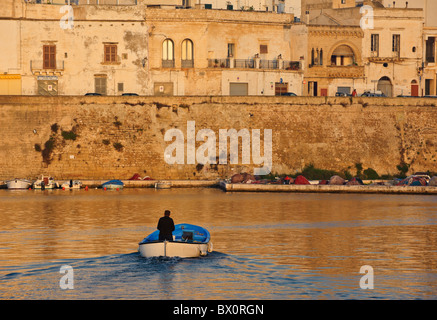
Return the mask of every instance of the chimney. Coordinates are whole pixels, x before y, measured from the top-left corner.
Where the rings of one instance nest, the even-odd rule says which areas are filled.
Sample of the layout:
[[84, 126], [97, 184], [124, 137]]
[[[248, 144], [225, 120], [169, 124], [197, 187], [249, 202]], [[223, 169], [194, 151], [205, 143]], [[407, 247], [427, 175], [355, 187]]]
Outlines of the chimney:
[[394, 0], [393, 2], [393, 8], [395, 8], [395, 6], [396, 2]]
[[408, 1], [406, 1], [406, 8], [408, 8]]
[[309, 9], [308, 11], [307, 9], [305, 13], [306, 15], [306, 24], [308, 25], [310, 21]]

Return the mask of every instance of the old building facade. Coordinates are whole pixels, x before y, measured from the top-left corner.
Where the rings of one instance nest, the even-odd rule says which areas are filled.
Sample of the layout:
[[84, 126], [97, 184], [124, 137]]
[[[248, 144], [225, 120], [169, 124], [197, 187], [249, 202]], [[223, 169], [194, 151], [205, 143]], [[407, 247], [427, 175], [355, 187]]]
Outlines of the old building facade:
[[[332, 95], [337, 92], [352, 93], [354, 89], [360, 94], [367, 92], [375, 92], [382, 93], [389, 97], [401, 95], [415, 96], [422, 95], [423, 82], [420, 74], [420, 70], [423, 59], [423, 10], [419, 9], [397, 8], [384, 8], [380, 2], [365, 1], [358, 7], [348, 4], [345, 0], [343, 8], [338, 8], [335, 1], [324, 1], [308, 0], [307, 10], [306, 12], [309, 31], [309, 43], [314, 43], [323, 46], [323, 67], [316, 58], [317, 67], [308, 69], [304, 77], [314, 77], [314, 70], [317, 70], [319, 79], [329, 79], [328, 83], [322, 84], [323, 88], [319, 84], [317, 89], [312, 88], [316, 82], [309, 82], [308, 93], [312, 95]], [[318, 50], [310, 45], [308, 49], [312, 61]], [[338, 72], [332, 72], [334, 67]]]
[[302, 64], [299, 60], [298, 52], [291, 40], [294, 15], [263, 12], [238, 12], [222, 10], [167, 10], [140, 5], [76, 5], [72, 7], [73, 28], [64, 28], [68, 21], [68, 12], [61, 12], [61, 6], [10, 0], [10, 10], [2, 9], [2, 37], [10, 41], [2, 42], [3, 57], [0, 63], [0, 70], [3, 74], [1, 89], [3, 94], [44, 95], [81, 95], [92, 92], [107, 95], [119, 95], [125, 93], [136, 93], [142, 95], [273, 95], [278, 91], [287, 92], [291, 90], [301, 93], [303, 77]]
[[331, 96], [340, 92], [346, 94], [380, 91], [389, 96], [406, 95], [408, 96], [437, 95], [436, 37], [437, 30], [429, 18], [429, 6], [412, 8], [384, 7], [382, 1], [302, 0], [301, 23], [290, 13], [279, 14], [265, 6], [254, 10], [207, 10], [198, 8], [190, 2], [149, 0], [71, 0], [72, 7], [62, 5], [66, 1], [54, 0], [49, 5], [46, 0], [5, 0], [0, 10], [0, 27], [2, 55], [0, 59], [0, 95], [82, 95], [89, 93], [116, 95], [131, 93], [142, 95], [273, 95], [288, 93], [306, 96]]

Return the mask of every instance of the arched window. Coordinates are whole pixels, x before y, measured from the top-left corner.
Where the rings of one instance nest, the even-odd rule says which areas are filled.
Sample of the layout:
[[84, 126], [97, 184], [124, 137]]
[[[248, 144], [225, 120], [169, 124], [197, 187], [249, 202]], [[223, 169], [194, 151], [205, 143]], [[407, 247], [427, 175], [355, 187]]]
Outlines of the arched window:
[[315, 62], [315, 55], [314, 48], [312, 48], [311, 53], [311, 66], [313, 66]]
[[323, 65], [323, 49], [320, 49], [319, 58], [319, 65]]
[[165, 39], [163, 43], [162, 52], [162, 67], [174, 67], [174, 44], [172, 40], [170, 39]]
[[331, 56], [331, 65], [342, 66], [350, 66], [354, 64], [355, 64], [355, 56], [353, 51], [349, 46], [345, 45], [339, 45], [334, 51]]
[[194, 60], [193, 47], [193, 43], [190, 39], [186, 39], [182, 41], [181, 52], [181, 67], [184, 68], [190, 68], [194, 67]]

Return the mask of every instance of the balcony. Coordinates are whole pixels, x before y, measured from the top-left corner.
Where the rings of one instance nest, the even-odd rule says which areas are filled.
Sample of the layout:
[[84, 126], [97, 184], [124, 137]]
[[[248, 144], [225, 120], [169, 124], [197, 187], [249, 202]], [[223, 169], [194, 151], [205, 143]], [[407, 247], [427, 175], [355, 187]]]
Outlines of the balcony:
[[162, 60], [162, 68], [174, 68], [175, 64], [175, 61], [173, 60]]
[[234, 67], [237, 68], [241, 68], [245, 69], [250, 68], [255, 68], [255, 60], [253, 59], [235, 59], [234, 62]]
[[279, 61], [277, 60], [260, 60], [259, 64], [259, 68], [262, 69], [278, 69], [279, 65]]
[[193, 68], [194, 66], [194, 60], [181, 60], [181, 68]]
[[291, 70], [298, 71], [302, 69], [302, 66], [300, 61], [283, 61], [283, 69], [287, 70]]
[[62, 75], [62, 74], [64, 70], [64, 60], [60, 60], [52, 61], [48, 64], [43, 64], [45, 63], [41, 60], [31, 60], [30, 63], [30, 67], [32, 74], [37, 75]]
[[257, 56], [253, 59], [235, 59], [231, 58], [223, 59], [208, 59], [208, 68], [231, 68], [246, 69], [250, 69], [275, 70], [301, 71], [302, 71], [302, 65], [300, 61], [289, 61], [283, 60], [279, 58], [275, 60], [271, 60], [259, 59]]
[[328, 77], [331, 78], [359, 78], [364, 77], [364, 67], [362, 66], [327, 66], [326, 72]]
[[227, 59], [208, 59], [208, 68], [230, 68], [230, 60], [229, 58]]

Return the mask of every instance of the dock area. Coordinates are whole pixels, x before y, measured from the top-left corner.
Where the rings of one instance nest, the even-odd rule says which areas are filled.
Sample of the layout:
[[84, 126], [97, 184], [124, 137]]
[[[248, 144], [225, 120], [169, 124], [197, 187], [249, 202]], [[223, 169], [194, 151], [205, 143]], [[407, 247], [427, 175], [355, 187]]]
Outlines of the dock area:
[[[272, 192], [305, 193], [356, 193], [379, 194], [412, 194], [437, 195], [437, 186], [401, 186], [372, 184], [356, 185], [321, 185], [316, 181], [311, 181], [309, 185], [284, 184], [264, 183], [231, 183], [225, 180], [169, 180], [120, 180], [124, 183], [124, 188], [153, 188], [160, 189], [183, 188], [218, 188], [226, 192]], [[102, 184], [108, 180], [81, 180], [82, 184], [82, 189], [86, 187], [90, 189], [102, 188]], [[0, 189], [6, 189], [6, 185], [0, 182]]]
[[225, 181], [221, 181], [218, 187], [227, 192], [286, 192], [309, 193], [352, 193], [385, 194], [424, 194], [437, 195], [437, 186], [399, 186], [377, 185], [324, 185], [312, 184], [308, 185], [280, 184], [261, 184], [239, 183], [232, 184]]
[[[217, 187], [220, 181], [216, 180], [157, 180], [120, 180], [124, 183], [124, 188], [155, 188], [155, 183], [166, 184], [173, 188], [188, 188], [211, 187]], [[103, 183], [109, 180], [81, 180], [83, 187], [93, 188], [97, 188], [101, 187]]]

